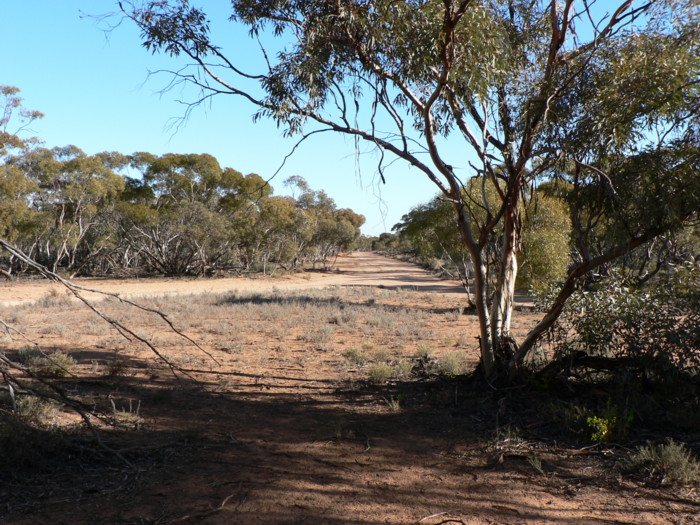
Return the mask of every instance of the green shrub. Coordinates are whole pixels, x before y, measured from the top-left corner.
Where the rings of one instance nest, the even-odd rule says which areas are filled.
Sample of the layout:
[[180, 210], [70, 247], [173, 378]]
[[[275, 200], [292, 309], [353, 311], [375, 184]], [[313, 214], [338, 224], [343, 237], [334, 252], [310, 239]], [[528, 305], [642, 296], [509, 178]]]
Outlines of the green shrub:
[[[580, 376], [603, 370], [608, 374], [641, 378], [659, 384], [673, 385], [682, 377], [698, 376], [700, 370], [700, 293], [690, 294], [674, 293], [679, 285], [671, 279], [645, 289], [636, 288], [620, 278], [612, 277], [597, 285], [597, 289], [579, 291], [571, 297], [560, 318], [548, 335], [556, 359], [568, 360], [576, 366], [571, 357], [583, 355], [604, 358], [610, 361], [598, 361], [602, 368], [580, 366], [574, 371]], [[553, 294], [545, 294], [537, 300], [546, 306], [552, 298]]]
[[586, 418], [586, 422], [591, 432], [591, 440], [600, 443], [606, 443], [626, 437], [629, 428], [633, 420], [633, 416], [631, 412], [627, 410], [620, 410], [617, 406], [609, 401], [605, 408], [600, 415], [591, 415]]
[[447, 354], [443, 359], [439, 360], [437, 367], [437, 371], [441, 374], [451, 377], [455, 377], [464, 373], [466, 365], [464, 352], [460, 351], [454, 351]]

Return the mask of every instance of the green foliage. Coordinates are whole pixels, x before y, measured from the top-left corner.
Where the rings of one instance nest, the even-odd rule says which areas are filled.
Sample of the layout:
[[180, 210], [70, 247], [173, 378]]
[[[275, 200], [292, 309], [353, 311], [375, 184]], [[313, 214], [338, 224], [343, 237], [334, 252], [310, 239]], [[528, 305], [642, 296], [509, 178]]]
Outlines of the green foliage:
[[[28, 110], [22, 107], [22, 98], [18, 95], [20, 91], [17, 87], [0, 85], [0, 156], [4, 155], [9, 151], [13, 149], [21, 149], [26, 147], [35, 142], [36, 139], [22, 140], [18, 134], [18, 131], [24, 129], [33, 121], [41, 118], [45, 115], [38, 111]], [[15, 129], [11, 128], [12, 125]]]
[[538, 195], [536, 199], [531, 200], [525, 211], [525, 218], [523, 222], [523, 236], [517, 285], [525, 289], [538, 288], [563, 281], [566, 276], [568, 268], [571, 262], [570, 245], [572, 233], [568, 207], [562, 199], [542, 195]]
[[599, 443], [606, 443], [625, 438], [634, 418], [632, 412], [627, 410], [621, 410], [614, 404], [609, 401], [600, 415], [591, 415], [586, 418], [586, 423], [591, 432], [590, 437], [592, 441]]
[[[538, 191], [523, 207], [523, 238], [519, 255], [518, 286], [525, 288], [540, 287], [560, 282], [565, 278], [570, 261], [571, 223], [568, 206], [562, 198], [549, 196]], [[473, 264], [467, 251], [460, 239], [460, 233], [455, 223], [453, 205], [435, 196], [430, 202], [413, 208], [393, 229], [405, 243], [402, 251], [413, 255], [419, 260], [428, 264], [436, 260], [435, 266], [450, 275], [458, 275], [465, 284], [473, 272]], [[467, 199], [476, 200], [481, 191], [479, 179], [470, 181]], [[498, 208], [498, 199], [493, 189], [487, 189], [488, 199], [493, 210]], [[488, 265], [495, 269], [498, 250], [494, 244], [488, 252], [492, 257]], [[485, 209], [479, 211], [475, 225], [486, 221], [487, 215]], [[479, 234], [475, 228], [474, 235]]]
[[368, 371], [369, 377], [372, 382], [379, 383], [385, 383], [393, 376], [394, 372], [393, 368], [388, 364], [384, 362], [380, 362], [371, 366]]
[[438, 373], [451, 377], [455, 377], [464, 373], [466, 368], [465, 359], [465, 353], [462, 351], [452, 351], [438, 361], [437, 368]]
[[[217, 93], [243, 97], [256, 107], [255, 118], [270, 117], [289, 135], [331, 130], [359, 141], [379, 149], [379, 175], [397, 159], [418, 170], [435, 183], [452, 214], [450, 231], [438, 231], [441, 224], [422, 219], [439, 216], [439, 202], [418, 210], [403, 223], [415, 246], [428, 259], [450, 259], [466, 278], [473, 271], [480, 326], [483, 371], [491, 376], [502, 341], [509, 336], [518, 257], [522, 257], [520, 285], [537, 286], [561, 280], [561, 293], [548, 317], [527, 337], [509, 365], [519, 365], [549, 324], [554, 322], [580, 277], [602, 269], [647, 243], [682, 228], [700, 208], [698, 169], [700, 96], [700, 12], [696, 0], [661, 0], [638, 5], [619, 0], [608, 11], [584, 2], [517, 1], [459, 2], [378, 0], [353, 2], [246, 0], [232, 1], [229, 21], [247, 26], [250, 36], [260, 41], [279, 39], [278, 51], [261, 54], [263, 75], [250, 76], [233, 48], [231, 53], [212, 39], [206, 14], [184, 0], [120, 3], [127, 17], [139, 27], [143, 45], [151, 52], [191, 58], [199, 76], [177, 71], [172, 85], [191, 82]], [[569, 239], [561, 202], [548, 218], [527, 207], [536, 185], [554, 179], [571, 189], [567, 197], [572, 233]], [[410, 230], [414, 221], [425, 235]]]
[[623, 280], [610, 278], [596, 284], [594, 288], [577, 292], [571, 299], [550, 336], [550, 340], [557, 358], [574, 357], [583, 355], [604, 358], [598, 361], [588, 361], [589, 365], [580, 366], [576, 373], [589, 374], [604, 370], [612, 374], [622, 376], [626, 374], [662, 385], [670, 385], [683, 377], [697, 377], [700, 372], [700, 294], [695, 284], [698, 268], [694, 265], [683, 268], [645, 288], [636, 288]]
[[[0, 234], [55, 271], [61, 269], [77, 273], [135, 272], [152, 272], [170, 275], [209, 275], [226, 270], [274, 272], [280, 266], [290, 269], [303, 262], [327, 265], [339, 252], [353, 247], [365, 218], [348, 209], [338, 209], [332, 199], [324, 193], [311, 190], [300, 176], [294, 180], [304, 189], [297, 198], [272, 196], [273, 188], [257, 174], [244, 175], [230, 168], [222, 168], [211, 154], [167, 154], [159, 157], [142, 151], [129, 156], [113, 152], [89, 156], [73, 145], [63, 148], [23, 150], [0, 163]], [[20, 273], [27, 269], [9, 257], [5, 262], [8, 274]]]

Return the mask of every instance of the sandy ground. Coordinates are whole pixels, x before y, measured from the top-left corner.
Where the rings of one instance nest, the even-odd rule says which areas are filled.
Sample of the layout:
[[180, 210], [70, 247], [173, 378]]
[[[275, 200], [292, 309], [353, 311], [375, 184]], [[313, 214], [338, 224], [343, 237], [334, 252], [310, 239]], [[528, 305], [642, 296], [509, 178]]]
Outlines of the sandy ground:
[[[411, 289], [417, 291], [447, 294], [453, 297], [464, 296], [464, 291], [459, 282], [441, 280], [414, 265], [368, 252], [355, 252], [338, 258], [331, 272], [309, 272], [297, 275], [265, 278], [237, 278], [195, 279], [180, 278], [104, 279], [76, 278], [73, 282], [81, 286], [111, 293], [117, 293], [126, 298], [183, 295], [205, 293], [252, 292], [269, 292], [275, 290], [296, 290], [322, 288], [329, 286], [362, 286]], [[62, 285], [43, 280], [27, 281], [0, 281], [0, 305], [7, 306], [31, 303], [52, 293], [63, 294], [65, 289]], [[86, 293], [86, 297], [92, 299], [99, 298], [96, 294]]]
[[[0, 472], [0, 521], [3, 525], [148, 524], [185, 523], [220, 524], [524, 524], [697, 523], [700, 502], [696, 489], [654, 489], [621, 476], [614, 466], [623, 458], [624, 450], [589, 448], [568, 440], [547, 415], [560, 402], [516, 389], [475, 391], [466, 381], [446, 376], [444, 367], [457, 357], [460, 374], [478, 362], [476, 317], [458, 311], [465, 301], [459, 283], [440, 280], [415, 266], [366, 252], [340, 257], [334, 270], [262, 279], [212, 279], [76, 280], [81, 285], [124, 295], [161, 309], [202, 346], [199, 350], [178, 337], [154, 317], [111, 300], [99, 304], [107, 312], [149, 339], [180, 372], [175, 375], [145, 347], [118, 335], [54, 284], [36, 281], [0, 285], [0, 316], [48, 351], [63, 351], [77, 360], [74, 376], [59, 381], [71, 395], [107, 412], [122, 425], [115, 429], [103, 428], [103, 439], [133, 465], [130, 469], [115, 456], [82, 444], [47, 451], [26, 439], [30, 458], [20, 470]], [[524, 308], [515, 312], [514, 331], [522, 337], [538, 316]], [[2, 342], [10, 359], [27, 341], [13, 334]], [[76, 416], [62, 411], [50, 423], [68, 428], [78, 422]], [[375, 375], [382, 368], [391, 370], [390, 378]]]

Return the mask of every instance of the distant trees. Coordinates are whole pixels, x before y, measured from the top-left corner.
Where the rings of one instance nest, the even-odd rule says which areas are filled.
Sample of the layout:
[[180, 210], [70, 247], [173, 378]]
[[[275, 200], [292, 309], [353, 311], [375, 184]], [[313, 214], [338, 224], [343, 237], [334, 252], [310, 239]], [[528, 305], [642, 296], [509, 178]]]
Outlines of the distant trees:
[[[256, 271], [271, 272], [280, 267], [291, 268], [301, 263], [326, 265], [341, 250], [348, 250], [358, 238], [364, 218], [350, 210], [337, 208], [333, 200], [324, 193], [311, 190], [305, 180], [298, 176], [290, 179], [301, 191], [297, 197], [273, 196], [273, 188], [258, 174], [245, 175], [231, 168], [222, 168], [213, 156], [205, 154], [169, 154], [157, 156], [142, 151], [128, 156], [111, 151], [90, 156], [74, 146], [46, 149], [6, 131], [11, 122], [26, 123], [41, 115], [23, 110], [17, 88], [2, 87], [0, 92], [5, 98], [5, 115], [0, 123], [0, 237], [14, 243], [28, 255], [54, 271], [61, 270], [71, 274], [141, 272], [175, 275], [209, 275], [222, 270], [239, 272]], [[7, 254], [0, 254], [2, 273], [9, 277], [25, 271], [24, 265]]]

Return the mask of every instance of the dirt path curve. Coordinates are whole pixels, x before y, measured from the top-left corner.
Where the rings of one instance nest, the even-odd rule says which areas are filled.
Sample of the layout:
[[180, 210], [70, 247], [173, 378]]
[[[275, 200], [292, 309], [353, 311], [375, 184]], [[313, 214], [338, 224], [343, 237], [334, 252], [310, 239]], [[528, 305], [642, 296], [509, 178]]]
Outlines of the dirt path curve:
[[[155, 296], [212, 293], [241, 292], [245, 293], [268, 292], [274, 289], [285, 290], [319, 288], [330, 286], [382, 286], [388, 288], [408, 288], [420, 291], [463, 295], [464, 291], [459, 282], [439, 279], [416, 265], [400, 261], [371, 252], [355, 252], [339, 256], [331, 272], [307, 272], [295, 275], [266, 278], [226, 278], [204, 279], [170, 278], [124, 279], [104, 279], [90, 278], [73, 280], [79, 285], [121, 295], [128, 298]], [[3, 282], [0, 286], [0, 306], [10, 306], [30, 303], [54, 293], [64, 294], [65, 290], [62, 286], [43, 280], [22, 280], [15, 282]], [[100, 297], [93, 294], [86, 295], [94, 299]]]

